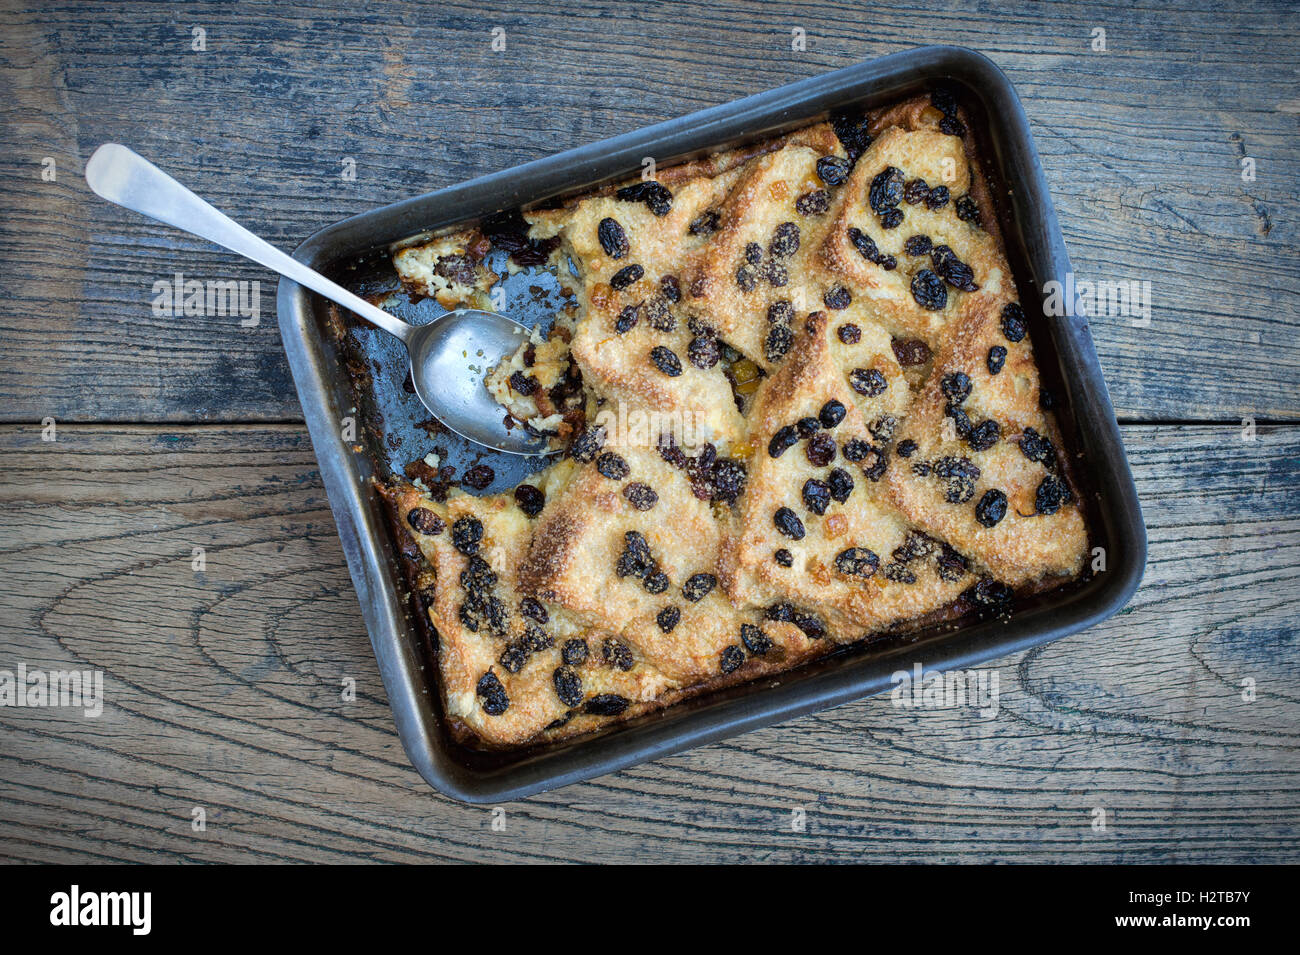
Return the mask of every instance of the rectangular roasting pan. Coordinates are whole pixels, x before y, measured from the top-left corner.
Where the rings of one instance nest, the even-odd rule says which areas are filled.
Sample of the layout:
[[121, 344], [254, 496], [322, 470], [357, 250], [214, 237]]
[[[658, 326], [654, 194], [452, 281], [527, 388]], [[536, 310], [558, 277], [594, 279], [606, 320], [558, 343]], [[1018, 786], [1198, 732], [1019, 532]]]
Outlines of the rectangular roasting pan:
[[[413, 618], [387, 515], [371, 485], [374, 463], [340, 433], [357, 402], [334, 342], [325, 332], [323, 302], [289, 279], [280, 280], [277, 318], [301, 404], [402, 744], [416, 769], [437, 791], [470, 803], [493, 803], [516, 799], [886, 691], [893, 673], [919, 663], [929, 670], [966, 668], [1078, 632], [1116, 613], [1134, 593], [1143, 573], [1147, 540], [1133, 481], [1085, 316], [1047, 318], [1026, 307], [1041, 372], [1059, 396], [1058, 413], [1067, 443], [1082, 452], [1094, 547], [1105, 547], [1106, 569], [1081, 583], [1018, 601], [1010, 617], [970, 618], [899, 639], [840, 651], [786, 673], [688, 700], [598, 734], [520, 752], [485, 754], [453, 741], [443, 722], [435, 662]], [[995, 195], [1008, 256], [1027, 307], [1049, 279], [1063, 282], [1071, 268], [1024, 111], [1008, 80], [989, 59], [965, 48], [930, 46], [887, 56], [578, 148], [352, 217], [315, 233], [295, 251], [296, 258], [346, 284], [345, 265], [418, 233], [474, 220], [486, 214], [638, 175], [645, 155], [661, 165], [807, 125], [845, 107], [882, 105], [943, 80], [955, 85], [980, 137], [984, 166]]]

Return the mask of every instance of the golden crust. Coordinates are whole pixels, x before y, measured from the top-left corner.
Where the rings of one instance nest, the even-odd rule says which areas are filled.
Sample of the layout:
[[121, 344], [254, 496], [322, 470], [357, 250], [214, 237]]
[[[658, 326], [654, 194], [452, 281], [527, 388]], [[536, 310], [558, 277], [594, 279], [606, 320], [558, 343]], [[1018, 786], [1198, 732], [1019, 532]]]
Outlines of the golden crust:
[[[427, 612], [439, 635], [439, 665], [447, 711], [456, 726], [486, 746], [510, 746], [584, 732], [712, 688], [786, 669], [841, 644], [956, 612], [958, 598], [994, 581], [1029, 589], [1080, 573], [1089, 538], [1077, 491], [1069, 481], [1056, 422], [1042, 409], [1031, 341], [1003, 324], [1018, 298], [970, 136], [941, 132], [942, 113], [919, 97], [875, 114], [869, 126], [875, 139], [852, 166], [828, 124], [660, 170], [656, 181], [671, 191], [671, 206], [619, 199], [615, 187], [527, 216], [534, 238], [557, 237], [576, 271], [577, 318], [570, 354], [583, 374], [592, 426], [581, 453], [529, 481], [545, 491], [546, 507], [530, 519], [509, 494], [475, 497], [455, 492], [443, 503], [400, 481], [385, 492], [404, 528], [417, 507], [438, 516], [440, 533], [411, 533], [434, 581]], [[891, 169], [949, 193], [897, 201], [890, 225], [871, 201], [872, 183]], [[912, 289], [923, 269], [944, 274], [942, 306], [926, 307]], [[483, 530], [472, 555], [452, 538], [457, 520], [474, 520]], [[721, 342], [720, 359], [694, 361], [702, 340]], [[849, 172], [842, 182], [822, 181], [822, 160]], [[672, 351], [681, 373], [667, 373], [653, 349]], [[940, 264], [946, 254], [971, 270], [969, 279]], [[621, 241], [600, 240], [604, 221], [616, 222]], [[544, 624], [522, 612], [528, 599], [545, 609]], [[998, 510], [985, 504], [1005, 493], [1005, 515], [986, 527]], [[569, 641], [584, 641], [587, 657], [565, 656]], [[625, 282], [615, 276], [634, 263], [642, 273]], [[684, 421], [704, 447], [680, 440]], [[654, 503], [633, 492], [630, 484], [652, 488]], [[681, 447], [656, 447], [670, 429]], [[627, 427], [637, 412], [650, 422], [639, 431]], [[994, 374], [989, 358], [1006, 352]]]

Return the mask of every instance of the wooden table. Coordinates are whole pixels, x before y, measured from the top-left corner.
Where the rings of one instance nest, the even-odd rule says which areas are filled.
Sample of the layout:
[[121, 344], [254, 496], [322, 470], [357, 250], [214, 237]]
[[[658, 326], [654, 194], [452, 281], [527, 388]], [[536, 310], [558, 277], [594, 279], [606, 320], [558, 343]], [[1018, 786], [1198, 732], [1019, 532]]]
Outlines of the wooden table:
[[[28, 861], [832, 860], [1295, 861], [1300, 853], [1300, 328], [1297, 235], [1300, 24], [1294, 3], [1011, 3], [977, 13], [960, 3], [923, 15], [915, 4], [635, 4], [520, 2], [486, 14], [481, 3], [87, 3], [43, 6], [5, 0], [0, 38], [0, 141], [7, 168], [0, 204], [0, 448], [0, 668], [100, 669], [108, 702], [97, 720], [66, 709], [0, 708], [0, 858]], [[1145, 581], [1130, 607], [1101, 627], [997, 663], [1002, 710], [995, 719], [865, 701], [506, 806], [502, 832], [489, 809], [461, 806], [433, 793], [407, 764], [394, 730], [274, 325], [272, 274], [94, 199], [80, 178], [84, 160], [102, 140], [127, 142], [282, 247], [348, 214], [851, 63], [934, 41], [981, 49], [1009, 73], [1027, 108], [1079, 277], [1152, 282], [1151, 327], [1100, 317], [1092, 325], [1142, 496], [1152, 546]], [[180, 272], [204, 279], [260, 280], [266, 311], [255, 328], [231, 318], [155, 317], [152, 284]], [[343, 679], [356, 680], [357, 701], [339, 699]], [[793, 29], [805, 30], [806, 51], [791, 50]]]

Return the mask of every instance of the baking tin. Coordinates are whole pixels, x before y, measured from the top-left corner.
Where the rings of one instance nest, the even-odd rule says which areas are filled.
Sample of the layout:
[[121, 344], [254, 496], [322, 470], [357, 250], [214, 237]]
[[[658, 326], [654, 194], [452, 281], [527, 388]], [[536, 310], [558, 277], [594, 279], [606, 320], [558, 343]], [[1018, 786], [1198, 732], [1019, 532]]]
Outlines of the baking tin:
[[[1130, 470], [1084, 315], [1045, 319], [1030, 313], [1031, 332], [1045, 382], [1056, 378], [1067, 445], [1082, 452], [1090, 482], [1093, 546], [1105, 549], [1106, 570], [1072, 587], [1028, 598], [1009, 617], [966, 620], [899, 640], [841, 651], [785, 673], [686, 701], [601, 733], [518, 753], [483, 754], [452, 741], [442, 720], [435, 668], [408, 608], [402, 574], [384, 508], [369, 483], [374, 465], [343, 433], [344, 418], [356, 414], [356, 399], [333, 342], [324, 331], [322, 302], [297, 284], [282, 278], [277, 298], [280, 332], [402, 745], [417, 770], [436, 790], [467, 803], [501, 803], [885, 691], [893, 673], [920, 663], [928, 670], [965, 668], [1040, 645], [1094, 625], [1121, 609], [1140, 583], [1146, 555], [1146, 535]], [[474, 220], [486, 214], [634, 176], [647, 155], [662, 165], [805, 126], [845, 107], [882, 105], [945, 80], [961, 88], [963, 103], [983, 138], [980, 157], [998, 202], [1006, 250], [1026, 303], [1050, 280], [1064, 281], [1071, 268], [1023, 108], [1006, 77], [990, 60], [968, 49], [935, 46], [894, 54], [582, 147], [347, 219], [316, 233], [297, 249], [294, 257], [345, 282], [339, 268], [415, 234]]]

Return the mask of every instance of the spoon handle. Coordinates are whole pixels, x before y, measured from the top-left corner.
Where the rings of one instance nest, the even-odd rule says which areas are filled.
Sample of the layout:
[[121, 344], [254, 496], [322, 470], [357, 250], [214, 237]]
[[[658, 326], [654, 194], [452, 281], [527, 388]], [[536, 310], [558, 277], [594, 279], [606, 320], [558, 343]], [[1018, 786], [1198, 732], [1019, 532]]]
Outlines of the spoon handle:
[[409, 337], [412, 327], [333, 282], [248, 231], [127, 147], [114, 143], [105, 143], [98, 148], [87, 163], [85, 173], [87, 183], [94, 192], [112, 202], [208, 240], [271, 269], [349, 309], [365, 320], [404, 341]]

